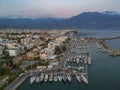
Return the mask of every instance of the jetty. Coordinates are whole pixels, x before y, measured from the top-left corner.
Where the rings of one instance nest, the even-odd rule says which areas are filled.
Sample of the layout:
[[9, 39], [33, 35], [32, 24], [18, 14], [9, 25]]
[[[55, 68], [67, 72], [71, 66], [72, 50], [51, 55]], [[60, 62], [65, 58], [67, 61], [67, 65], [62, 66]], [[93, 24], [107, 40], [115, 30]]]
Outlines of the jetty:
[[110, 46], [106, 44], [104, 40], [100, 40], [97, 42], [98, 44], [101, 48], [103, 52], [107, 52], [108, 54], [112, 56], [116, 56], [120, 55], [120, 50], [116, 50], [109, 47]]
[[18, 87], [29, 77], [29, 73], [26, 73], [25, 75], [18, 77], [10, 84], [3, 90], [17, 90]]

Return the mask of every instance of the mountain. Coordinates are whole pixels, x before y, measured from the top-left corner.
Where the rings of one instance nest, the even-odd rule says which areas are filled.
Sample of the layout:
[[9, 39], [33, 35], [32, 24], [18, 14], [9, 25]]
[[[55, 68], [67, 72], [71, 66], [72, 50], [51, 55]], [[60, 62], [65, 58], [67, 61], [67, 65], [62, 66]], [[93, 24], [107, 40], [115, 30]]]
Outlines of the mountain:
[[7, 18], [0, 18], [0, 29], [7, 28], [14, 28], [23, 29], [27, 28], [32, 29], [40, 29], [38, 28], [43, 29], [66, 29], [70, 28], [69, 29], [73, 28], [80, 29], [120, 29], [120, 14], [116, 12], [108, 11], [104, 12], [85, 12], [79, 15], [71, 17], [71, 18], [64, 19], [50, 18], [39, 18], [33, 19], [25, 18], [21, 19], [13, 18], [15, 19], [11, 18], [13, 19]]
[[109, 29], [108, 28], [110, 29], [115, 28], [119, 28], [120, 26], [120, 14], [112, 14], [107, 12], [103, 13], [95, 12], [85, 12], [77, 16], [75, 16], [69, 19], [68, 21], [72, 27], [84, 28], [89, 29], [89, 28], [92, 29], [107, 29], [105, 28]]

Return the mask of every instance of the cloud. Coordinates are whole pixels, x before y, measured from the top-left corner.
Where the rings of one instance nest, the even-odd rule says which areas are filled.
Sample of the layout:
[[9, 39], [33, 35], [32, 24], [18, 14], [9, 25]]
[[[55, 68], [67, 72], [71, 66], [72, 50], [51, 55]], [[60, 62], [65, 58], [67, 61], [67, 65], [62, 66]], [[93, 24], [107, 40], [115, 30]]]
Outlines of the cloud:
[[119, 6], [120, 0], [103, 0], [105, 1], [101, 0], [0, 0], [0, 16], [8, 16], [12, 15], [16, 17], [18, 16], [29, 17], [41, 17], [46, 16], [44, 17], [48, 16], [61, 17], [69, 17], [82, 13], [80, 12], [91, 11], [107, 11], [105, 10], [119, 11], [120, 13], [120, 4]]

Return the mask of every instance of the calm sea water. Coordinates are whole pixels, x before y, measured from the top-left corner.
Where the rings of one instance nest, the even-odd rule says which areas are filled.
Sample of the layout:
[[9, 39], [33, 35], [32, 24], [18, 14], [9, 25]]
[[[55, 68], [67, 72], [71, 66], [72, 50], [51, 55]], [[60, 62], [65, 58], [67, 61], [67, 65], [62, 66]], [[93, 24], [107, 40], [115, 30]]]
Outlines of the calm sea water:
[[[111, 47], [115, 49], [116, 49], [120, 50], [120, 44], [117, 42], [120, 42], [120, 39], [114, 39], [112, 40], [106, 40], [106, 43]], [[115, 43], [115, 44], [114, 45], [114, 43]]]
[[83, 32], [79, 35], [84, 35], [86, 37], [94, 37], [98, 38], [105, 37], [109, 37], [120, 36], [120, 30], [80, 30], [80, 32]]
[[[86, 85], [82, 83], [78, 83], [76, 79], [73, 76], [72, 81], [71, 83], [66, 82], [68, 83], [60, 82], [54, 82], [50, 83], [50, 82], [39, 83], [35, 83], [31, 85], [29, 83], [29, 78], [17, 89], [20, 90], [120, 90], [120, 56], [118, 57], [112, 57], [107, 54], [108, 53], [103, 53], [97, 49], [96, 45], [94, 44], [96, 43], [90, 43], [90, 54], [92, 58], [92, 64], [88, 66], [88, 77], [89, 83], [90, 84]], [[89, 34], [87, 35], [85, 32], [86, 36], [90, 36], [92, 35], [95, 37], [96, 35], [97, 34], [92, 34], [92, 33], [96, 33], [96, 30], [95, 32], [93, 31], [90, 32], [91, 34], [87, 33]], [[116, 31], [112, 31], [115, 32], [117, 32], [117, 33], [114, 34], [115, 37], [117, 34], [118, 36], [118, 31], [120, 36], [120, 30]], [[120, 42], [116, 42], [111, 44], [114, 44], [112, 45], [120, 44]], [[102, 32], [100, 36], [98, 33], [98, 37], [103, 37], [103, 33]], [[104, 32], [108, 33], [108, 31], [103, 32], [106, 33]], [[111, 36], [111, 34], [108, 35]]]

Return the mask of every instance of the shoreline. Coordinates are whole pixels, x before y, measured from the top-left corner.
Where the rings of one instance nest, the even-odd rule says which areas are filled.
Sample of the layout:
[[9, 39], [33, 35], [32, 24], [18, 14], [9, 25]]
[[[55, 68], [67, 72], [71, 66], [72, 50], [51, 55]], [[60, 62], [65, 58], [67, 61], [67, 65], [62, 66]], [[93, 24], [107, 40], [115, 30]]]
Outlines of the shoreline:
[[97, 42], [98, 44], [101, 48], [103, 52], [107, 52], [109, 55], [114, 56], [120, 56], [120, 50], [116, 50], [112, 48], [107, 44], [106, 45], [105, 40], [98, 40]]
[[17, 90], [17, 89], [29, 76], [29, 74], [27, 74], [16, 78], [13, 82], [8, 85], [4, 90]]
[[15, 90], [17, 90], [18, 87], [30, 76], [28, 75], [27, 75], [22, 79], [21, 80], [21, 81], [15, 85], [12, 89]]
[[96, 42], [97, 48], [101, 49], [103, 51], [101, 52], [106, 52], [107, 53], [111, 56], [120, 56], [120, 50], [116, 49], [115, 49], [111, 47], [107, 44], [106, 45], [105, 41], [108, 40], [120, 39], [120, 36], [116, 37], [112, 37], [106, 38], [91, 38], [93, 37], [87, 38], [90, 42]]

